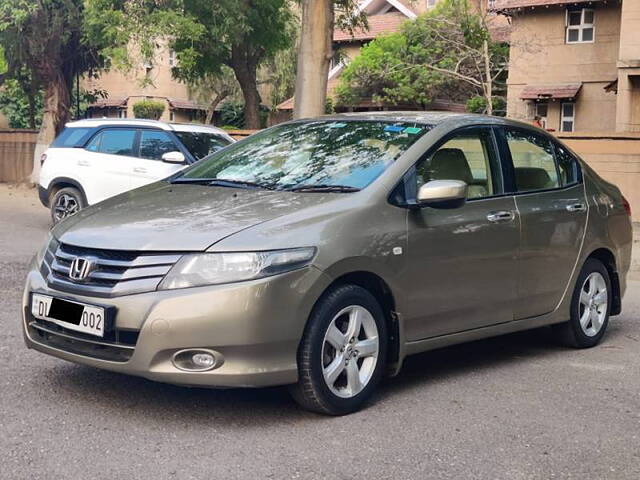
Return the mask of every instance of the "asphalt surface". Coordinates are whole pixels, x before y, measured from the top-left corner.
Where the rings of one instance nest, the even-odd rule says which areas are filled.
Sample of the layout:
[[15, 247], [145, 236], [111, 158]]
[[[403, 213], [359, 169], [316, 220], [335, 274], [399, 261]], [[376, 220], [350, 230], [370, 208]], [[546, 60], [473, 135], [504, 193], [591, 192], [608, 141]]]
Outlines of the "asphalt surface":
[[399, 377], [386, 380], [374, 402], [363, 411], [343, 418], [327, 418], [299, 410], [283, 388], [221, 391], [181, 388], [79, 366], [25, 349], [19, 323], [19, 303], [27, 262], [45, 237], [49, 224], [47, 211], [38, 204], [35, 190], [0, 188], [0, 479], [257, 479], [312, 478], [335, 479], [367, 478], [410, 479], [639, 479], [640, 471], [640, 282], [632, 282], [624, 302], [624, 314], [613, 319], [604, 343], [591, 350], [570, 350], [556, 346], [546, 328], [435, 351], [410, 358]]

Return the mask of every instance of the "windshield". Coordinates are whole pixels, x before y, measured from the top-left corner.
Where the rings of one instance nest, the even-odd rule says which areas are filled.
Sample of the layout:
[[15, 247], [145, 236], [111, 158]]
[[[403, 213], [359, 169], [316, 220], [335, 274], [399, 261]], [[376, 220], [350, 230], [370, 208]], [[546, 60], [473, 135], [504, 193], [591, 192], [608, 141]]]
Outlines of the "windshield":
[[218, 151], [231, 143], [231, 140], [221, 135], [212, 133], [198, 132], [174, 131], [175, 135], [177, 136], [192, 155], [198, 160]]
[[370, 121], [311, 121], [313, 122], [285, 124], [260, 132], [213, 155], [185, 171], [178, 181], [219, 180], [242, 182], [272, 189], [293, 189], [308, 186], [330, 187], [335, 186], [345, 187], [351, 191], [364, 188], [372, 182], [393, 162], [431, 127], [413, 123]]

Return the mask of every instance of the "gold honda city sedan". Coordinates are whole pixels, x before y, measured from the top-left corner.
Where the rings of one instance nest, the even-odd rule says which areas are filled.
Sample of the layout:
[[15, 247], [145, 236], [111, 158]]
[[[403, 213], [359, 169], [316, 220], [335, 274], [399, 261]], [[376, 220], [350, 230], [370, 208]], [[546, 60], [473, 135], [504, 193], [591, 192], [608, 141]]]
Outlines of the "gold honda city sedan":
[[269, 128], [214, 154], [164, 180], [114, 197], [64, 220], [54, 228], [47, 243], [32, 261], [23, 296], [23, 323], [26, 346], [69, 361], [173, 384], [207, 387], [257, 387], [288, 384], [296, 401], [311, 410], [333, 415], [353, 412], [369, 399], [384, 374], [397, 374], [406, 355], [463, 342], [549, 324], [570, 347], [593, 347], [603, 339], [610, 315], [620, 314], [633, 241], [629, 205], [618, 189], [600, 178], [567, 147], [540, 129], [505, 119], [471, 115], [383, 112], [376, 114], [342, 115], [290, 122]]

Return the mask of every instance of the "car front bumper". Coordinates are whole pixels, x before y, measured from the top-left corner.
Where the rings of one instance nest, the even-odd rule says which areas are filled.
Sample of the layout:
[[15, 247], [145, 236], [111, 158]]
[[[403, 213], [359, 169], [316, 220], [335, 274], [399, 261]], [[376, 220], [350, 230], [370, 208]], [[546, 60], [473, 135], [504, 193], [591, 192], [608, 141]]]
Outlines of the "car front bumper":
[[49, 194], [48, 189], [44, 188], [42, 185], [38, 185], [38, 193], [39, 199], [41, 203], [44, 207], [49, 207]]
[[[315, 302], [331, 279], [314, 266], [264, 279], [232, 284], [145, 293], [105, 299], [74, 295], [50, 289], [33, 262], [23, 295], [23, 326], [25, 341], [28, 347], [68, 361], [172, 384], [211, 387], [256, 387], [289, 384], [297, 381], [297, 349], [308, 317]], [[89, 304], [115, 307], [114, 339], [106, 340], [66, 330], [48, 322], [36, 319], [31, 315], [30, 304], [32, 292]], [[183, 371], [174, 365], [172, 359], [176, 352], [188, 348], [213, 350], [217, 361], [214, 369], [204, 372]]]

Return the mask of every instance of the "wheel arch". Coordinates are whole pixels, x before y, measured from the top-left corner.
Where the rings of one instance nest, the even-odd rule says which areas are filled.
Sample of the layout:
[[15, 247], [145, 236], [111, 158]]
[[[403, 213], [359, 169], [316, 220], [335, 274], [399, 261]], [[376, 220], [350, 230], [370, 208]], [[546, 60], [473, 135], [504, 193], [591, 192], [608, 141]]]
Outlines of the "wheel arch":
[[48, 197], [50, 201], [52, 195], [60, 189], [69, 187], [76, 188], [81, 193], [85, 205], [89, 205], [88, 204], [86, 193], [84, 189], [81, 184], [77, 181], [71, 178], [67, 177], [56, 177], [49, 182], [48, 191]]
[[370, 271], [364, 270], [358, 270], [345, 273], [335, 278], [324, 290], [317, 302], [329, 291], [337, 286], [349, 284], [358, 286], [366, 290], [373, 295], [380, 304], [384, 312], [388, 335], [388, 346], [387, 365], [393, 365], [399, 361], [400, 349], [400, 339], [399, 324], [396, 312], [396, 299], [388, 283], [379, 275]]
[[599, 260], [606, 268], [609, 274], [612, 290], [612, 302], [610, 315], [617, 315], [621, 313], [621, 294], [620, 283], [615, 256], [612, 251], [607, 248], [602, 247], [594, 250], [587, 256], [587, 259], [592, 258]]

